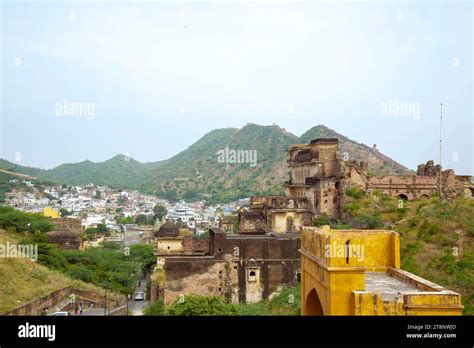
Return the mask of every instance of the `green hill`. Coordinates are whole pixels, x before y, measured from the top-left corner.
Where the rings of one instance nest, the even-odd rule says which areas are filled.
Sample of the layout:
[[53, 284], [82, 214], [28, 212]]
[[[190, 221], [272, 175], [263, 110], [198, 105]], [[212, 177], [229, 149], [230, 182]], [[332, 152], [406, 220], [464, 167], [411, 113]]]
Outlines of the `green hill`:
[[[0, 168], [35, 176], [43, 180], [78, 185], [82, 185], [92, 183], [122, 188], [135, 189], [173, 200], [183, 199], [190, 200], [206, 199], [210, 202], [222, 202], [258, 194], [278, 194], [283, 192], [282, 183], [287, 178], [286, 159], [286, 151], [289, 145], [295, 143], [307, 143], [314, 138], [323, 137], [335, 137], [340, 140], [342, 153], [347, 152], [349, 159], [368, 161], [371, 172], [375, 174], [408, 173], [408, 169], [379, 152], [356, 142], [322, 125], [313, 127], [300, 137], [290, 133], [276, 125], [266, 126], [248, 124], [240, 129], [232, 128], [217, 129], [209, 132], [185, 150], [164, 161], [141, 163], [133, 159], [120, 155], [106, 161], [97, 163], [86, 161], [61, 165], [50, 170], [44, 170], [16, 165], [4, 160], [0, 160]], [[219, 163], [217, 152], [226, 148], [230, 150], [256, 151], [256, 166], [252, 166], [248, 163]]]

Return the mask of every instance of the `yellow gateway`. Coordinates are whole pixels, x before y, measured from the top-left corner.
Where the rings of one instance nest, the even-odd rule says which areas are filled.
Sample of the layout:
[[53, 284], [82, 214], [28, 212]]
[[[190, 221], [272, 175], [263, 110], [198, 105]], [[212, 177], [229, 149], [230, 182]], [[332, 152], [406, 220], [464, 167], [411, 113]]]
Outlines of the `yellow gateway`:
[[331, 230], [329, 226], [318, 227], [303, 227], [301, 239], [301, 301], [301, 315], [462, 315], [461, 295], [400, 269], [400, 242], [398, 233], [386, 230]]

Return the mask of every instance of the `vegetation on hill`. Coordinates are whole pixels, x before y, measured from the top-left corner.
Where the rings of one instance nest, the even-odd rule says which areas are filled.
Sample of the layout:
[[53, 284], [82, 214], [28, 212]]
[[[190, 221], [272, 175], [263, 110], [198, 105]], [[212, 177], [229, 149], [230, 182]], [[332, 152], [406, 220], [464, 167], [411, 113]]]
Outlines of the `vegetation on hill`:
[[383, 228], [392, 229], [400, 233], [401, 249], [401, 268], [460, 293], [465, 307], [464, 314], [469, 315], [474, 315], [474, 249], [474, 199], [459, 199], [455, 201], [440, 202], [438, 197], [409, 201], [401, 201], [394, 197], [388, 197], [376, 192], [371, 195], [363, 195], [358, 198], [346, 197], [347, 202], [345, 209], [349, 214], [348, 218], [353, 226], [363, 228]]
[[[240, 129], [232, 128], [217, 129], [208, 133], [185, 150], [164, 161], [145, 163], [120, 155], [100, 163], [85, 161], [78, 163], [64, 164], [50, 170], [44, 170], [20, 166], [0, 159], [0, 169], [6, 169], [35, 176], [44, 180], [70, 184], [87, 184], [92, 183], [127, 189], [138, 189], [143, 192], [154, 194], [173, 201], [184, 199], [190, 201], [205, 199], [210, 203], [220, 203], [257, 194], [283, 194], [282, 182], [287, 179], [286, 150], [291, 143], [307, 143], [314, 138], [323, 137], [335, 137], [339, 139], [342, 153], [347, 152], [348, 160], [367, 160], [372, 174], [409, 173], [408, 169], [392, 160], [378, 151], [373, 151], [367, 146], [353, 141], [322, 125], [311, 128], [300, 137], [296, 136], [277, 126], [262, 126], [254, 124], [248, 124]], [[218, 163], [217, 152], [226, 148], [230, 150], [256, 151], [257, 161], [256, 166], [252, 166], [248, 163]]]
[[89, 283], [117, 292], [128, 294], [133, 293], [135, 283], [143, 270], [150, 270], [156, 260], [153, 254], [153, 249], [151, 245], [132, 245], [128, 253], [122, 248], [114, 248], [107, 244], [100, 248], [92, 248], [84, 250], [65, 250], [59, 249], [53, 244], [47, 242], [46, 232], [52, 229], [52, 225], [48, 219], [41, 215], [22, 212], [6, 206], [0, 206], [0, 228], [5, 229], [12, 237], [17, 239], [20, 244], [38, 245], [38, 263], [52, 269], [56, 270], [69, 277]]
[[[78, 289], [91, 291], [99, 294], [103, 294], [105, 290], [91, 284], [87, 284], [81, 281], [70, 278], [60, 272], [50, 269], [27, 258], [0, 258], [0, 313], [2, 313], [23, 305], [37, 298], [47, 295], [52, 292], [68, 286], [73, 286]], [[20, 236], [16, 234], [8, 233], [4, 230], [0, 230], [0, 244], [4, 245], [8, 242], [11, 244], [18, 244]]]
[[6, 230], [10, 232], [33, 232], [38, 231], [47, 232], [53, 229], [53, 225], [49, 219], [41, 214], [37, 213], [27, 213], [16, 210], [9, 206], [0, 206], [0, 228]]

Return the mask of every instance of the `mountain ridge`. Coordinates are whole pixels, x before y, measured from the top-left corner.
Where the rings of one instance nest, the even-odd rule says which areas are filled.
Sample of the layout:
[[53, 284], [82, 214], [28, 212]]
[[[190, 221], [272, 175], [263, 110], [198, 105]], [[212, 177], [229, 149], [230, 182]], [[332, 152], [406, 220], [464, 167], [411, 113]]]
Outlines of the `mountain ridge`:
[[[120, 154], [102, 162], [83, 161], [74, 163], [65, 163], [48, 170], [31, 167], [22, 166], [0, 159], [0, 169], [8, 170], [37, 177], [42, 180], [73, 185], [81, 185], [91, 183], [126, 189], [136, 189], [146, 193], [154, 194], [172, 200], [185, 199], [189, 200], [206, 199], [212, 202], [220, 202], [249, 196], [255, 194], [279, 194], [283, 192], [281, 184], [287, 178], [286, 157], [286, 149], [293, 143], [307, 143], [311, 140], [320, 137], [335, 137], [339, 139], [341, 152], [351, 160], [368, 161], [371, 173], [376, 174], [412, 173], [409, 169], [385, 155], [364, 144], [352, 140], [323, 125], [313, 126], [299, 137], [275, 124], [262, 126], [254, 123], [248, 123], [241, 128], [220, 128], [209, 131], [184, 150], [165, 160], [152, 162], [140, 162], [130, 157]], [[254, 168], [247, 163], [218, 163], [217, 152], [226, 148], [232, 150], [255, 151], [257, 161]]]

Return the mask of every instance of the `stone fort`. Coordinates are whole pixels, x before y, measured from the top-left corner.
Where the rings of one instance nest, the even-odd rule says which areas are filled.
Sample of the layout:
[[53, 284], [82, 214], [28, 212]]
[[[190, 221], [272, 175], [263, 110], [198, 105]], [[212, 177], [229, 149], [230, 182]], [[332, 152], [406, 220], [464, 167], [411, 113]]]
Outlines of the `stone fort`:
[[[317, 231], [310, 227], [314, 219], [323, 213], [336, 218], [343, 216], [344, 192], [348, 187], [356, 186], [368, 193], [378, 189], [385, 194], [406, 199], [416, 199], [439, 192], [441, 176], [442, 195], [449, 199], [464, 196], [472, 196], [472, 185], [469, 176], [456, 176], [452, 170], [443, 171], [431, 161], [419, 166], [417, 174], [373, 177], [368, 174], [367, 162], [343, 161], [339, 155], [337, 138], [314, 139], [308, 144], [295, 144], [288, 148], [289, 179], [284, 184], [285, 196], [269, 195], [251, 197], [249, 207], [238, 211], [238, 230], [236, 234], [227, 233], [219, 228], [210, 228], [209, 240], [195, 240], [190, 236], [180, 236], [178, 229], [170, 225], [156, 233], [154, 242], [157, 267], [152, 279], [152, 300], [161, 296], [168, 305], [183, 295], [223, 296], [231, 302], [255, 302], [270, 298], [284, 286], [302, 282], [302, 314], [347, 315], [379, 314], [392, 315], [433, 313], [440, 314], [459, 314], [462, 310], [459, 295], [399, 269], [399, 238], [397, 232], [352, 230], [339, 232]], [[344, 246], [362, 245], [367, 247], [367, 260], [357, 265], [355, 255], [341, 258], [347, 263], [337, 264], [337, 259], [321, 258], [321, 251], [330, 240], [336, 240]], [[406, 295], [399, 295], [397, 289], [408, 291]]]

